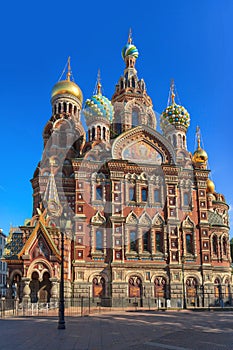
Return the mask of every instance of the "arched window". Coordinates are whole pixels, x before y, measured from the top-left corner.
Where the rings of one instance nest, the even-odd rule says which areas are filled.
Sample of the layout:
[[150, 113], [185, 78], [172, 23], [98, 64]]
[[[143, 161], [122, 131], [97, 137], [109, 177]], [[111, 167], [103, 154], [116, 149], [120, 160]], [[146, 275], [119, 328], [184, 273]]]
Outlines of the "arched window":
[[134, 186], [130, 186], [129, 189], [129, 201], [135, 201], [136, 199], [135, 186], [133, 185]]
[[227, 240], [225, 236], [223, 238], [223, 254], [226, 255], [227, 255]]
[[69, 112], [71, 115], [72, 111], [72, 104], [69, 104]]
[[144, 233], [143, 236], [143, 251], [150, 252], [150, 231], [148, 231]]
[[106, 140], [106, 129], [107, 128], [103, 127], [103, 139]]
[[93, 126], [92, 131], [92, 140], [95, 140], [95, 128]]
[[132, 87], [135, 88], [135, 80], [133, 76], [132, 79]]
[[96, 200], [102, 200], [103, 198], [103, 190], [102, 185], [97, 185], [96, 188]]
[[185, 192], [183, 196], [184, 207], [185, 206], [189, 206], [189, 193]]
[[101, 140], [101, 127], [99, 126], [97, 126], [97, 140]]
[[133, 109], [132, 112], [132, 126], [138, 126], [139, 124], [139, 114], [137, 109]]
[[74, 110], [74, 115], [76, 115], [77, 111], [77, 107], [75, 105]]
[[142, 188], [141, 191], [141, 200], [142, 202], [146, 202], [147, 200], [148, 192], [147, 188]]
[[218, 236], [214, 235], [212, 240], [213, 248], [213, 252], [216, 256], [218, 253], [218, 246], [217, 237]]
[[160, 232], [156, 232], [156, 234], [154, 235], [156, 235], [155, 239], [156, 247], [156, 253], [161, 253], [163, 251], [162, 246], [162, 233]]
[[192, 238], [193, 235], [191, 234], [186, 234], [186, 252], [190, 254], [194, 253], [193, 252], [193, 244], [192, 240], [193, 236]]
[[61, 103], [59, 103], [58, 108], [58, 113], [61, 113]]
[[103, 249], [103, 234], [101, 230], [97, 230], [96, 233], [96, 250], [98, 251], [102, 251]]
[[136, 233], [135, 231], [134, 231], [130, 231], [130, 251], [137, 251], [137, 243], [136, 238], [137, 240]]
[[63, 106], [63, 112], [66, 112], [67, 110], [67, 105], [64, 101]]
[[177, 147], [177, 141], [176, 136], [177, 135], [173, 134], [173, 146], [176, 147]]
[[129, 285], [129, 297], [132, 298], [140, 298], [142, 295], [142, 282], [140, 278], [135, 276], [134, 276], [130, 278], [128, 283]]
[[160, 193], [159, 189], [155, 189], [154, 192], [154, 202], [156, 203], [160, 202]]

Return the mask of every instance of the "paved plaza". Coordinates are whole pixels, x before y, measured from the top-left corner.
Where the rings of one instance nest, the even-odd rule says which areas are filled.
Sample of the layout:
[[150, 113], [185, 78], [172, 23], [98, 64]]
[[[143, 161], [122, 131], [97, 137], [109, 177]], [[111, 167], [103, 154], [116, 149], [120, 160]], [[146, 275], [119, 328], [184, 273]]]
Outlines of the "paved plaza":
[[0, 350], [7, 350], [15, 349], [24, 350], [65, 350], [63, 349], [72, 350], [124, 350], [128, 349], [143, 350], [157, 350], [161, 349], [182, 350], [195, 349], [202, 350], [216, 350], [233, 349], [233, 314], [231, 311], [227, 312], [205, 312], [183, 311], [177, 312], [173, 311], [129, 312], [121, 311], [95, 314], [87, 317], [66, 317], [66, 330], [57, 330], [57, 318], [53, 317], [28, 317], [6, 318], [0, 320]]

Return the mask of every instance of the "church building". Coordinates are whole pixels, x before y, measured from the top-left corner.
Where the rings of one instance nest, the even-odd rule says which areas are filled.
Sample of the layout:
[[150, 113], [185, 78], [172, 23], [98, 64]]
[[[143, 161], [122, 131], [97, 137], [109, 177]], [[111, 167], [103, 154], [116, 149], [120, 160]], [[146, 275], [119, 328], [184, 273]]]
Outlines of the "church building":
[[[83, 103], [82, 89], [72, 80], [72, 71], [68, 59], [66, 79], [58, 81], [52, 89], [51, 98], [52, 113], [43, 130], [44, 151], [32, 178], [33, 200], [33, 217], [17, 230], [10, 232], [4, 252], [4, 257], [9, 269], [8, 284], [15, 289], [20, 301], [32, 303], [42, 300], [50, 302], [58, 299], [61, 259], [61, 230], [65, 237], [64, 266], [65, 298], [90, 297], [94, 304], [97, 300], [103, 305], [129, 305], [136, 301], [141, 305], [184, 307], [184, 302], [189, 306], [200, 306], [217, 305], [221, 302], [230, 305], [232, 287], [228, 207], [224, 195], [216, 192], [208, 167], [208, 155], [201, 146], [200, 130], [197, 129], [197, 150], [192, 154], [187, 148], [187, 133], [190, 123], [190, 115], [184, 107], [176, 103], [174, 81], [171, 85], [168, 104], [157, 121], [152, 102], [147, 92], [145, 81], [137, 76], [136, 63], [139, 54], [130, 34], [127, 42], [122, 51], [125, 68], [115, 87], [115, 91], [110, 101], [103, 93], [99, 74], [95, 94]], [[86, 127], [82, 121], [81, 116], [85, 117]], [[161, 131], [156, 127], [159, 122]]]

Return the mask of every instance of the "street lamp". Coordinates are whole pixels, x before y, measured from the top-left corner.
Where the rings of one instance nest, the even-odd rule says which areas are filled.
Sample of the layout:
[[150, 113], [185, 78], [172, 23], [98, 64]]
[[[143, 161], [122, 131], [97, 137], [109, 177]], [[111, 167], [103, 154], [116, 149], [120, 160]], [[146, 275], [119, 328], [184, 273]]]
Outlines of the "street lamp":
[[61, 217], [60, 224], [61, 244], [61, 270], [60, 281], [59, 300], [59, 316], [58, 329], [63, 329], [67, 328], [65, 327], [64, 308], [64, 233], [63, 229], [65, 228], [66, 223], [66, 219], [62, 218]]
[[181, 259], [182, 265], [182, 281], [183, 297], [183, 309], [186, 309], [187, 308], [186, 301], [186, 291], [185, 287], [184, 274], [184, 266], [185, 258], [183, 255]]

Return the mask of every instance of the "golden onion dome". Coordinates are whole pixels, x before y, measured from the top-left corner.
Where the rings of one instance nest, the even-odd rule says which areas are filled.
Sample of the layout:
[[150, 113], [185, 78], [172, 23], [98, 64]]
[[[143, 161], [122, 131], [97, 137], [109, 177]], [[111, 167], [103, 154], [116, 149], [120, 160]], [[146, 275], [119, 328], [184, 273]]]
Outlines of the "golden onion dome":
[[83, 101], [83, 97], [82, 92], [78, 85], [72, 81], [67, 80], [64, 80], [57, 82], [54, 86], [51, 93], [51, 97], [53, 98], [58, 95], [66, 94], [70, 94], [76, 97], [81, 103], [81, 105]]
[[192, 161], [195, 163], [206, 163], [208, 159], [208, 156], [205, 150], [203, 150], [200, 146], [200, 137], [198, 140], [198, 147], [196, 151], [194, 153], [192, 157]]
[[209, 179], [208, 179], [206, 184], [207, 186], [207, 193], [209, 193], [213, 194], [215, 191], [215, 185], [213, 181]]

